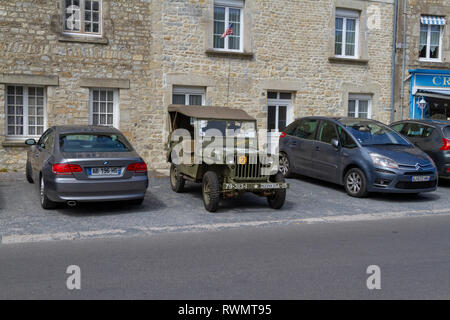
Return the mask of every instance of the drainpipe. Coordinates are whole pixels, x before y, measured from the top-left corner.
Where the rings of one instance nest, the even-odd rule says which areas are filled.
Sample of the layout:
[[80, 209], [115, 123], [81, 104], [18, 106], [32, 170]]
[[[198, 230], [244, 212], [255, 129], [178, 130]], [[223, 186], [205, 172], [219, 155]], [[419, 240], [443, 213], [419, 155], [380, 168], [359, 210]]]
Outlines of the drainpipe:
[[392, 59], [392, 75], [391, 106], [391, 110], [390, 123], [394, 122], [395, 106], [395, 92], [396, 70], [396, 57], [397, 35], [397, 26], [398, 4], [398, 0], [395, 0], [394, 5], [394, 23], [393, 38]]
[[405, 78], [406, 55], [407, 31], [406, 32], [407, 21], [407, 14], [406, 10], [407, 4], [407, 0], [404, 0], [403, 7], [403, 31], [402, 58], [402, 62], [401, 83], [401, 120], [403, 120], [404, 98], [404, 94], [405, 82], [407, 81]]

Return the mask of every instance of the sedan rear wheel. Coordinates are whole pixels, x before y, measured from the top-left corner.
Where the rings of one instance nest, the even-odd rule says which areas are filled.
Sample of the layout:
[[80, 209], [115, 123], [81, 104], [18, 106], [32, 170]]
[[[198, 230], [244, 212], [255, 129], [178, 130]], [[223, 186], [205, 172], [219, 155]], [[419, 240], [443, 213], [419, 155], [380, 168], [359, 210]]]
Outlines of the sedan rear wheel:
[[365, 197], [368, 195], [366, 178], [364, 173], [358, 168], [351, 168], [347, 173], [345, 177], [345, 188], [347, 193], [351, 196], [360, 198]]
[[40, 182], [40, 200], [42, 208], [47, 210], [49, 209], [53, 209], [56, 207], [56, 203], [48, 199], [44, 181], [43, 177], [41, 175]]

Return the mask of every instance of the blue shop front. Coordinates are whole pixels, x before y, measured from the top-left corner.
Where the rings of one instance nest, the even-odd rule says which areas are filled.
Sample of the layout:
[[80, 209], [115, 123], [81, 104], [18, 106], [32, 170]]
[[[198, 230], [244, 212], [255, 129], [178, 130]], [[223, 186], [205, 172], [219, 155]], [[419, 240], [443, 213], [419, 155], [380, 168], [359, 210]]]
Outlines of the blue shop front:
[[450, 120], [450, 70], [434, 70], [416, 69], [408, 71], [411, 75], [411, 84], [409, 118], [412, 119], [431, 119]]

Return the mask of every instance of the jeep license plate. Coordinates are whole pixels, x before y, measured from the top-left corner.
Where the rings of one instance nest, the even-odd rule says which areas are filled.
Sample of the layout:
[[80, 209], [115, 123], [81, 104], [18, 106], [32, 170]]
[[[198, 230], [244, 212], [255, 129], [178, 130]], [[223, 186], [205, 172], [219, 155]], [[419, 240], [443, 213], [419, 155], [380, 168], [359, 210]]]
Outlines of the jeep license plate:
[[429, 182], [431, 180], [431, 176], [412, 176], [411, 179], [412, 182]]
[[275, 184], [263, 183], [265, 184], [261, 184], [261, 189], [280, 189], [281, 187], [281, 185], [279, 184]]

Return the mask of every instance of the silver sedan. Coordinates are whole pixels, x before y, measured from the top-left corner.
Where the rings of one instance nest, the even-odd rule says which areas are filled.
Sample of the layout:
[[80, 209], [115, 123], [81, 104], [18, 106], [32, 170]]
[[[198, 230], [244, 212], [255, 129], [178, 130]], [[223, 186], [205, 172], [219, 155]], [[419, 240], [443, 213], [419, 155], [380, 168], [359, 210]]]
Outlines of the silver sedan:
[[37, 142], [33, 139], [28, 139], [25, 143], [31, 147], [27, 152], [26, 175], [28, 182], [38, 184], [41, 204], [44, 209], [52, 209], [59, 203], [66, 203], [70, 206], [75, 206], [78, 202], [111, 201], [129, 200], [137, 204], [142, 204], [148, 185], [148, 177], [146, 164], [118, 129], [100, 126], [54, 126], [47, 130]]

